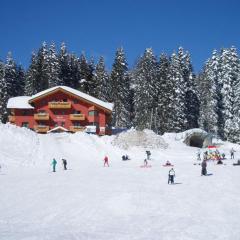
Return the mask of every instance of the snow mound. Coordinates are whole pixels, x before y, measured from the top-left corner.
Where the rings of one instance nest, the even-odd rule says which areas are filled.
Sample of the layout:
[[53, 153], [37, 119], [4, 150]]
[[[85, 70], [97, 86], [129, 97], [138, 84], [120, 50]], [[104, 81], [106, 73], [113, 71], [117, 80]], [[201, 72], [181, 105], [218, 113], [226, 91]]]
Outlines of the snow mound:
[[121, 133], [113, 140], [112, 144], [119, 147], [124, 149], [128, 149], [132, 147], [137, 147], [150, 148], [155, 149], [160, 148], [164, 149], [168, 147], [168, 145], [161, 136], [154, 133], [153, 131], [149, 130], [140, 131], [134, 130], [129, 130], [129, 131]]
[[1, 145], [0, 154], [1, 164], [5, 166], [6, 162], [11, 163], [15, 165], [29, 165], [30, 161], [33, 163], [36, 159], [35, 155], [37, 146], [39, 145], [39, 140], [38, 135], [34, 132], [28, 129], [15, 126], [11, 124], [0, 124], [0, 147]]

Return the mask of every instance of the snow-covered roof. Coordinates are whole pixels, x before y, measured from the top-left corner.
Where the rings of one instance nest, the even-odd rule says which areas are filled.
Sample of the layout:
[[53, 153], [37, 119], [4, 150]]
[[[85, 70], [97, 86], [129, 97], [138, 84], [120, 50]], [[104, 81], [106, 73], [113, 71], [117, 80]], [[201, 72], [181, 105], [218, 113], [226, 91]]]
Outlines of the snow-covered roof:
[[12, 109], [10, 108], [21, 109], [34, 109], [34, 107], [30, 105], [28, 101], [32, 98], [31, 97], [25, 96], [20, 96], [18, 97], [14, 97], [9, 99], [7, 104], [7, 108]]
[[53, 132], [59, 130], [63, 131], [68, 132], [68, 129], [65, 128], [61, 126], [58, 126], [46, 132], [48, 133]]
[[47, 94], [54, 91], [58, 89], [60, 89], [64, 90], [73, 94], [90, 102], [94, 103], [111, 111], [112, 111], [113, 107], [113, 104], [111, 103], [105, 102], [98, 99], [82, 92], [66, 86], [56, 86], [40, 92], [34, 95], [30, 98], [30, 101], [34, 100], [34, 99], [46, 94]]
[[98, 99], [82, 92], [69, 87], [63, 86], [55, 86], [57, 87], [50, 88], [46, 90], [40, 92], [30, 97], [26, 96], [23, 96], [11, 98], [8, 101], [7, 108], [12, 108], [27, 109], [31, 109], [35, 108], [33, 107], [28, 103], [30, 102], [37, 98], [42, 96], [43, 95], [53, 92], [58, 89], [61, 89], [79, 97], [88, 101], [94, 104], [96, 104], [108, 110], [112, 111], [113, 107], [113, 104], [111, 103], [105, 102]]

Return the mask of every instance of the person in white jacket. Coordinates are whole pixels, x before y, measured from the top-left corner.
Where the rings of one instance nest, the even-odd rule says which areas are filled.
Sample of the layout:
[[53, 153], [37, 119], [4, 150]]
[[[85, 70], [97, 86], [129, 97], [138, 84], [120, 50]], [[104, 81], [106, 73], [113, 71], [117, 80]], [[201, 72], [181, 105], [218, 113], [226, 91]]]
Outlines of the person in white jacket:
[[168, 179], [168, 185], [169, 183], [174, 184], [174, 182], [175, 172], [173, 168], [171, 168], [170, 172], [169, 170]]

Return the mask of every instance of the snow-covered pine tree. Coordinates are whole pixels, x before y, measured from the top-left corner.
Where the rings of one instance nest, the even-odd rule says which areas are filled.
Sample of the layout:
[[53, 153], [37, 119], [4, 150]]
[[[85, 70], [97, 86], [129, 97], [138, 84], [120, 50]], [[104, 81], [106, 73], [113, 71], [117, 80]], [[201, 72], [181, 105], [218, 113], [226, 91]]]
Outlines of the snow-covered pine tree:
[[64, 41], [61, 45], [60, 51], [58, 55], [59, 69], [59, 78], [62, 83], [66, 86], [73, 87], [73, 84], [71, 82], [72, 77], [71, 75], [70, 58], [69, 54], [67, 53], [67, 49], [65, 44]]
[[217, 85], [218, 63], [218, 58], [217, 53], [215, 50], [211, 59], [206, 62], [203, 72], [198, 76], [198, 84], [200, 104], [199, 123], [200, 128], [204, 130], [217, 136], [218, 134], [218, 121], [219, 116], [218, 107], [218, 100], [219, 98], [217, 94]]
[[138, 129], [143, 129], [147, 128], [155, 130], [157, 129], [153, 129], [154, 125], [154, 116], [157, 115], [157, 94], [158, 94], [156, 86], [158, 78], [158, 66], [157, 61], [152, 49], [148, 47], [145, 51], [142, 57], [138, 60], [137, 64], [133, 73], [134, 83], [134, 124]]
[[47, 72], [48, 86], [49, 88], [54, 87], [59, 85], [63, 85], [63, 83], [62, 79], [59, 78], [60, 72], [60, 68], [59, 59], [57, 55], [56, 48], [54, 43], [52, 43], [49, 48], [46, 61], [47, 63]]
[[128, 104], [130, 93], [130, 85], [129, 83], [130, 79], [128, 75], [127, 76], [128, 67], [123, 48], [118, 48], [120, 49], [117, 49], [112, 69], [110, 79], [110, 91], [111, 95], [110, 97], [110, 101], [114, 103], [113, 116], [113, 125], [117, 126], [118, 127], [125, 127], [129, 126], [130, 122], [130, 113], [128, 109]]
[[37, 54], [33, 53], [32, 52], [31, 62], [28, 70], [26, 75], [25, 94], [29, 96], [30, 96], [48, 88], [49, 87], [48, 80], [48, 65], [47, 61], [48, 57], [48, 51], [46, 43], [44, 42], [39, 50]]
[[105, 64], [103, 56], [100, 56], [99, 60], [96, 66], [95, 76], [94, 76], [96, 84], [95, 88], [96, 94], [95, 92], [96, 97], [104, 101], [110, 101], [110, 91], [109, 76], [105, 68]]
[[173, 89], [172, 94], [170, 98], [170, 102], [169, 109], [170, 113], [169, 126], [169, 131], [178, 132], [183, 131], [187, 129], [186, 103], [185, 99], [186, 93], [186, 87], [187, 89], [186, 83], [184, 80], [181, 63], [181, 60], [177, 54], [173, 53], [171, 57], [170, 66], [169, 77], [170, 75], [170, 81], [173, 81], [173, 85], [172, 83]]
[[5, 66], [5, 79], [7, 86], [7, 95], [9, 98], [12, 97], [17, 96], [17, 75], [16, 64], [12, 57], [12, 55], [10, 51], [7, 56], [7, 58]]
[[237, 142], [239, 138], [238, 134], [240, 126], [237, 125], [239, 121], [236, 117], [240, 109], [238, 100], [239, 100], [238, 94], [240, 93], [238, 88], [240, 83], [239, 72], [239, 59], [236, 48], [233, 47], [229, 49], [223, 49], [221, 56], [221, 71], [219, 80], [221, 83], [222, 88], [221, 89], [223, 107], [223, 111], [222, 111], [224, 123], [223, 134], [225, 140]]
[[169, 80], [170, 61], [169, 60], [168, 56], [165, 54], [161, 54], [160, 57], [159, 65], [158, 78], [156, 86], [158, 90], [157, 112], [157, 121], [156, 125], [157, 132], [161, 133], [162, 134], [169, 131], [169, 125], [168, 127], [170, 117], [170, 113], [169, 108], [171, 96], [172, 95], [173, 85], [172, 87], [173, 82]]
[[6, 107], [8, 98], [7, 89], [7, 84], [5, 78], [5, 67], [3, 62], [1, 60], [0, 63], [0, 121], [4, 123], [7, 121], [7, 111]]
[[89, 64], [86, 58], [84, 53], [83, 52], [80, 56], [79, 61], [79, 69], [80, 73], [79, 86], [78, 85], [79, 90], [88, 94], [90, 94], [92, 90], [90, 89], [93, 87], [94, 69], [94, 63], [92, 62]]
[[[187, 129], [197, 128], [198, 127], [199, 109], [199, 105], [200, 105], [198, 96], [196, 80], [196, 76], [193, 72], [193, 68], [192, 66], [190, 54], [187, 52], [182, 55], [181, 53], [182, 58], [181, 65], [182, 63], [182, 67], [183, 77], [186, 85], [185, 96], [186, 111], [187, 125]], [[182, 47], [181, 49], [180, 47], [179, 52], [183, 51]]]
[[18, 65], [16, 69], [17, 74], [16, 85], [17, 87], [16, 92], [16, 96], [20, 96], [24, 95], [25, 83], [25, 72], [22, 66], [20, 65]]

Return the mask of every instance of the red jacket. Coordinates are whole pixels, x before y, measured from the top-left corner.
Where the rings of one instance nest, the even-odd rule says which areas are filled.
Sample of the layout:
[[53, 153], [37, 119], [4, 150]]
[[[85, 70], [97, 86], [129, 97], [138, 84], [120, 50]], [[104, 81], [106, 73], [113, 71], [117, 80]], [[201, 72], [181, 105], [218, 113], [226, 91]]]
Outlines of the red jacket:
[[109, 157], [105, 156], [104, 161], [107, 162], [108, 162], [108, 158]]

